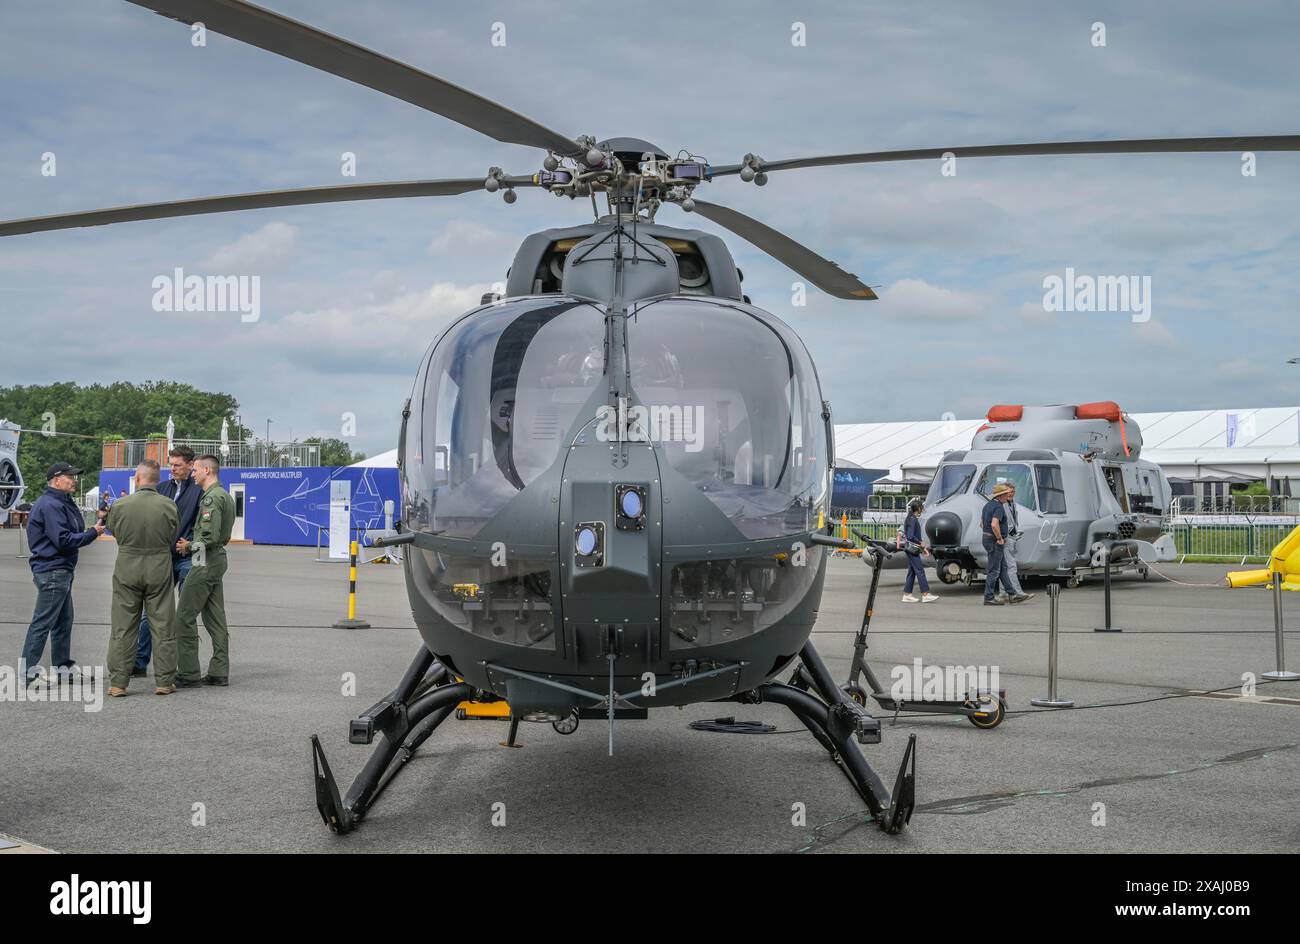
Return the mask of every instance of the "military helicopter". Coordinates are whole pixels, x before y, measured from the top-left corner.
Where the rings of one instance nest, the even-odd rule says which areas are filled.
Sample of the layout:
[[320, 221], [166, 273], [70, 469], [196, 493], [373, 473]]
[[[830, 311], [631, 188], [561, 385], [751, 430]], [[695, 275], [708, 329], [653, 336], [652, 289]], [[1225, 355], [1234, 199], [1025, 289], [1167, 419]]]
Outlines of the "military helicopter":
[[1020, 575], [1061, 577], [1068, 586], [1077, 587], [1083, 577], [1104, 572], [1108, 560], [1113, 570], [1147, 575], [1147, 562], [1174, 559], [1173, 541], [1161, 529], [1171, 498], [1170, 484], [1158, 464], [1141, 459], [1142, 436], [1138, 424], [1113, 401], [1072, 405], [1037, 406], [999, 405], [988, 410], [986, 423], [975, 432], [970, 449], [946, 453], [930, 486], [922, 523], [933, 552], [937, 574], [944, 583], [971, 583], [988, 564], [982, 541], [981, 511], [998, 483], [1014, 484], [1020, 535], [1014, 548]]
[[0, 517], [7, 517], [8, 513], [19, 504], [24, 493], [24, 486], [18, 461], [17, 454], [20, 432], [20, 427], [16, 424], [0, 419]]
[[915, 797], [915, 738], [910, 736], [891, 794], [857, 747], [880, 741], [880, 725], [837, 686], [811, 641], [830, 548], [850, 545], [819, 530], [834, 464], [831, 413], [809, 353], [793, 330], [743, 295], [740, 272], [722, 238], [656, 222], [663, 206], [694, 212], [755, 245], [834, 298], [875, 300], [872, 287], [792, 238], [724, 205], [699, 200], [696, 189], [724, 177], [764, 187], [772, 174], [800, 168], [957, 157], [1300, 149], [1300, 135], [1063, 142], [867, 152], [769, 161], [751, 152], [736, 163], [716, 165], [688, 149], [671, 152], [638, 138], [562, 134], [459, 86], [270, 11], [236, 0], [130, 0], [138, 5], [370, 87], [503, 141], [543, 151], [541, 167], [532, 175], [511, 175], [496, 166], [479, 176], [264, 192], [125, 207], [0, 223], [0, 235], [228, 211], [332, 202], [492, 192], [511, 204], [529, 188], [592, 202], [593, 222], [533, 234], [519, 246], [504, 287], [438, 335], [424, 355], [402, 414], [399, 451], [403, 505], [401, 530], [382, 542], [402, 545], [408, 595], [423, 644], [396, 688], [349, 726], [353, 744], [383, 740], [342, 797], [317, 737], [312, 738], [316, 803], [324, 821], [339, 834], [353, 829], [412, 755], [461, 702], [487, 694], [508, 699], [515, 727], [519, 721], [549, 722], [566, 733], [584, 716], [607, 720], [611, 749], [615, 719], [645, 717], [649, 709], [711, 701], [770, 702], [788, 707], [850, 780], [882, 830], [895, 833], [909, 822]]

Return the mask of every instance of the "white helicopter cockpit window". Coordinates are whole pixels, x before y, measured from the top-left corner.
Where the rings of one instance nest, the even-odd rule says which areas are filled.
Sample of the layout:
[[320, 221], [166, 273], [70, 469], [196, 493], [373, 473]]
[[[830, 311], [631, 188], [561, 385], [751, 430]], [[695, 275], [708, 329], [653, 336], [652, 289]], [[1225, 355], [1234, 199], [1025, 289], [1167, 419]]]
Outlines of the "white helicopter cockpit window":
[[521, 490], [548, 469], [560, 456], [564, 439], [604, 371], [602, 314], [588, 304], [569, 301], [541, 304], [533, 299], [504, 303], [461, 320], [438, 342], [430, 358], [419, 425], [413, 416], [407, 432], [407, 471], [414, 526], [452, 536], [471, 537]]
[[976, 470], [975, 465], [964, 463], [942, 464], [937, 472], [928, 492], [926, 500], [926, 505], [935, 505], [955, 495], [965, 493], [973, 480]]
[[1030, 510], [1037, 510], [1037, 503], [1033, 477], [1029, 466], [1016, 463], [1004, 463], [987, 465], [980, 474], [976, 491], [985, 498], [991, 497], [994, 486], [1004, 482], [1012, 485], [1016, 488], [1015, 503]]
[[790, 329], [739, 309], [670, 298], [643, 307], [628, 326], [628, 353], [632, 390], [645, 409], [648, 437], [657, 443], [674, 469], [688, 479], [730, 518], [747, 538], [758, 539], [796, 533], [815, 525], [816, 510], [828, 497], [828, 444], [818, 382], [806, 349]]

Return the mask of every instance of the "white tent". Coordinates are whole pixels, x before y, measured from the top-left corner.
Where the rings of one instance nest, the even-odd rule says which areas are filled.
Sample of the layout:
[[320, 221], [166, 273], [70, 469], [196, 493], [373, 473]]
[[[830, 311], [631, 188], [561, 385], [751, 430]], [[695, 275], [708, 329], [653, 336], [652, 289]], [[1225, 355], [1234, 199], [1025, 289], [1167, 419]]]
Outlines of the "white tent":
[[[1170, 479], [1189, 481], [1291, 480], [1291, 493], [1300, 493], [1300, 407], [1229, 409], [1130, 414], [1143, 431], [1143, 457], [1160, 464]], [[974, 434], [986, 420], [982, 419], [836, 424], [836, 464], [889, 470], [892, 481], [928, 483], [946, 451], [968, 449]], [[353, 464], [357, 467], [396, 467], [396, 448]]]
[[[1300, 479], [1300, 407], [1229, 409], [1130, 414], [1143, 431], [1143, 457], [1160, 464], [1170, 478], [1193, 481]], [[895, 481], [928, 482], [946, 450], [968, 449], [975, 431], [986, 421], [968, 420], [846, 424], [836, 425], [836, 462], [845, 459], [865, 468], [889, 469]]]
[[396, 468], [397, 449], [393, 449], [386, 452], [364, 459], [352, 464], [350, 467], [357, 468]]

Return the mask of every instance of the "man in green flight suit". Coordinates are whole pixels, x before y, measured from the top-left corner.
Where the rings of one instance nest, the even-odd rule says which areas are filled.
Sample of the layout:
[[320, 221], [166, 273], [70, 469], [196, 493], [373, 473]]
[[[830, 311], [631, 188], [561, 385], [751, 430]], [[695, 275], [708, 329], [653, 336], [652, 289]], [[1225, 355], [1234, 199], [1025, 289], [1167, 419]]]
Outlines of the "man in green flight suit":
[[124, 696], [131, 679], [142, 609], [147, 613], [151, 627], [156, 694], [165, 695], [174, 692], [177, 652], [173, 626], [174, 606], [171, 572], [171, 548], [179, 526], [175, 502], [156, 492], [161, 473], [157, 462], [146, 459], [135, 471], [135, 492], [112, 503], [105, 522], [119, 546], [112, 581], [111, 633], [108, 657], [110, 680], [109, 696]]
[[[176, 616], [176, 635], [178, 655], [177, 687], [194, 687], [202, 684], [227, 686], [229, 671], [228, 638], [222, 581], [227, 568], [226, 546], [231, 536], [235, 514], [235, 502], [219, 482], [219, 460], [208, 453], [196, 458], [192, 473], [195, 482], [203, 489], [192, 540], [179, 539], [176, 543], [177, 550], [194, 558], [192, 568], [180, 595]], [[211, 638], [213, 651], [207, 674], [200, 677], [197, 619], [201, 613], [205, 629]]]

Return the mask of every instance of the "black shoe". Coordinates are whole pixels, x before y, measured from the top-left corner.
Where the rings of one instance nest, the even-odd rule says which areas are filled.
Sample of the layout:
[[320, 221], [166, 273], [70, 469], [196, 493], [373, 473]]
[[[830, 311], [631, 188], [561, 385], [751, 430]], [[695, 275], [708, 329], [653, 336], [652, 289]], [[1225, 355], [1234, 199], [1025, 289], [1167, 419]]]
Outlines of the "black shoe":
[[132, 672], [131, 677], [147, 677], [147, 666], [145, 667], [135, 667]]
[[195, 687], [199, 687], [203, 684], [201, 680], [193, 679], [189, 679], [177, 676], [174, 680], [173, 684], [178, 689]]
[[201, 681], [207, 685], [227, 687], [228, 685], [228, 677], [224, 676], [219, 676], [205, 675]]

